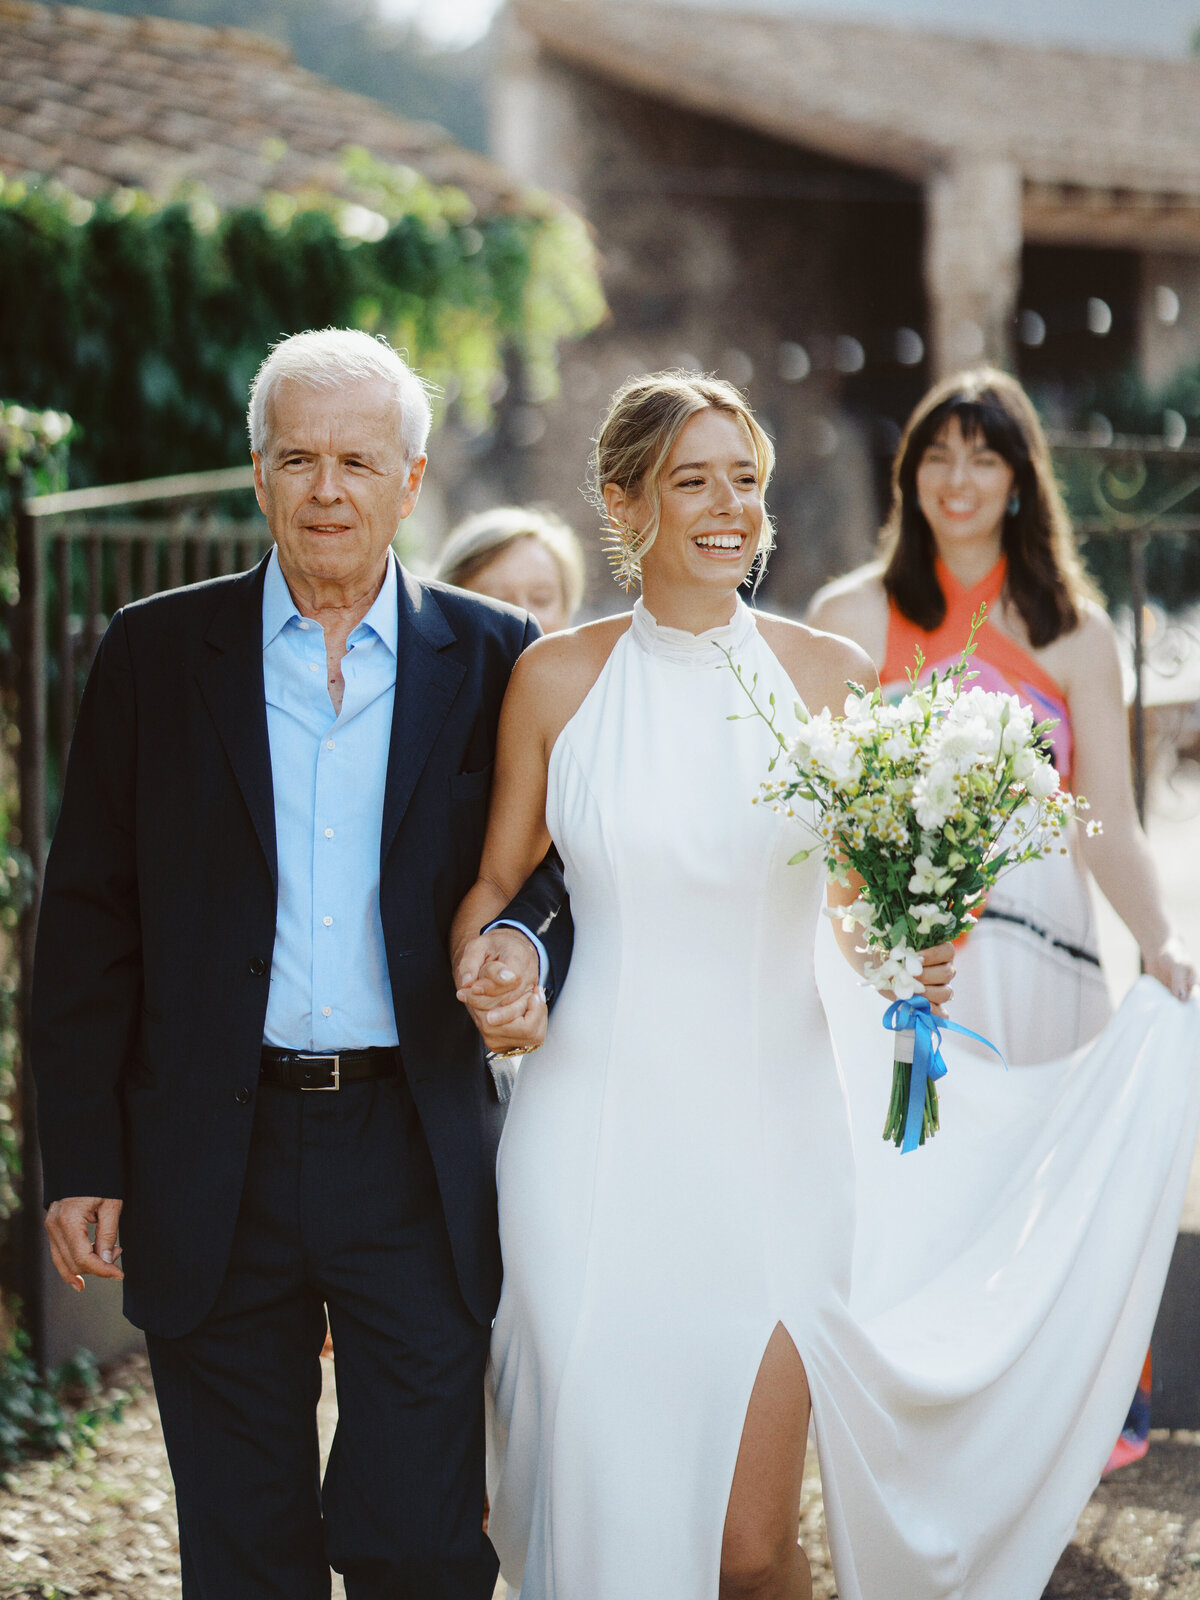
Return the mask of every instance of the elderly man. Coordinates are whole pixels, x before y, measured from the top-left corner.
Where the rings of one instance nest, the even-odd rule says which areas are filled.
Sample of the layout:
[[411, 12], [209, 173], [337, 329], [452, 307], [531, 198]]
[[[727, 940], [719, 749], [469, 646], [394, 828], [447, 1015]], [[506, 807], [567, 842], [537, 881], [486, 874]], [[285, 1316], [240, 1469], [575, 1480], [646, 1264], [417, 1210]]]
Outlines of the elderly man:
[[[493, 1169], [503, 1110], [470, 1015], [457, 1003], [446, 943], [452, 915], [478, 869], [499, 707], [514, 660], [538, 630], [525, 614], [408, 575], [389, 547], [420, 492], [430, 414], [423, 385], [384, 342], [332, 329], [284, 340], [263, 363], [250, 396], [250, 427], [257, 496], [276, 542], [257, 570], [135, 603], [112, 619], [83, 698], [46, 882], [35, 972], [34, 1047], [52, 1255], [65, 1281], [124, 1276], [126, 1313], [145, 1330], [178, 1497], [184, 1600], [328, 1600], [331, 1564], [344, 1574], [349, 1600], [487, 1600], [497, 1565], [481, 1529], [483, 1368], [500, 1279]], [[538, 1041], [545, 1021], [544, 997], [504, 1004], [505, 991], [566, 972], [571, 932], [558, 865], [548, 860], [507, 915], [537, 938], [500, 923], [473, 942], [461, 971], [493, 1000], [487, 1042], [499, 1051]], [[315, 1419], [327, 1311], [335, 1343], [340, 1424], [322, 1488]]]

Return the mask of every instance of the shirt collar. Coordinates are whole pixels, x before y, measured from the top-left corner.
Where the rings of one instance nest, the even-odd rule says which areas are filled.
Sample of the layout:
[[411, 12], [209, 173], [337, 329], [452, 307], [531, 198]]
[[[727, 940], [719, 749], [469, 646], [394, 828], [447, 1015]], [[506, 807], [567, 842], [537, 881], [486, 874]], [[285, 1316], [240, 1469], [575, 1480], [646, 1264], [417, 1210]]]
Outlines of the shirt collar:
[[[270, 554], [264, 579], [262, 611], [263, 615], [263, 650], [267, 649], [284, 627], [294, 618], [300, 620], [300, 615], [279, 565], [277, 549], [273, 548]], [[367, 614], [356, 627], [370, 627], [395, 657], [398, 651], [398, 616], [397, 561], [393, 551], [389, 551], [383, 584]]]

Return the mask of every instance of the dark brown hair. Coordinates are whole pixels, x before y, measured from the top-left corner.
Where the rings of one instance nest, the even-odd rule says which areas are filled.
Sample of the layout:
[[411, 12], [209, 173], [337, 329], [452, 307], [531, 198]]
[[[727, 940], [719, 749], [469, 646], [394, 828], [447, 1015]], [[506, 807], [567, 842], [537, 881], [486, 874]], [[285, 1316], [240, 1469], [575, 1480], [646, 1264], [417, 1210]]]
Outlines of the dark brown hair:
[[926, 631], [934, 631], [946, 617], [946, 601], [935, 572], [936, 545], [918, 500], [916, 478], [924, 454], [952, 418], [957, 418], [965, 439], [981, 438], [1013, 468], [1017, 509], [1003, 517], [1002, 549], [1007, 559], [1006, 594], [1024, 621], [1032, 646], [1041, 648], [1079, 625], [1082, 601], [1100, 598], [1081, 562], [1041, 425], [1028, 395], [1014, 378], [994, 368], [985, 367], [953, 375], [930, 390], [910, 417], [892, 467], [892, 507], [880, 537], [884, 588], [905, 617]]

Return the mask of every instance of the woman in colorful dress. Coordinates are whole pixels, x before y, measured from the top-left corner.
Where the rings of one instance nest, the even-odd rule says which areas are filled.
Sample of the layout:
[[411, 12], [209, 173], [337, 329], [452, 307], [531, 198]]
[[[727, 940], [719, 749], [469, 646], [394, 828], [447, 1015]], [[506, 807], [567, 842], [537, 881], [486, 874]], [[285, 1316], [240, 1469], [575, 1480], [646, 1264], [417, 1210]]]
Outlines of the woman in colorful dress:
[[[987, 606], [972, 662], [980, 686], [1012, 693], [1055, 725], [1047, 736], [1064, 786], [1087, 797], [1100, 830], [1077, 835], [1067, 853], [1025, 865], [1002, 878], [958, 954], [954, 1017], [993, 1041], [1011, 1067], [1031, 1068], [1063, 1058], [1100, 1033], [1110, 1016], [1087, 880], [1089, 871], [1138, 943], [1145, 969], [1182, 999], [1195, 982], [1195, 971], [1171, 927], [1133, 797], [1121, 673], [1114, 631], [1082, 566], [1037, 415], [1019, 382], [996, 369], [984, 368], [952, 376], [927, 393], [909, 421], [894, 464], [892, 505], [877, 561], [829, 585], [815, 599], [809, 619], [815, 626], [856, 640], [876, 663], [886, 692], [903, 693], [920, 654], [924, 678], [957, 660], [978, 610]], [[904, 1176], [915, 1205], [932, 1203], [939, 1167], [957, 1167], [966, 1149], [950, 1137], [932, 1159]], [[1148, 1407], [1137, 1402], [1110, 1464], [1119, 1466], [1145, 1452]], [[1004, 1096], [989, 1072], [967, 1065], [949, 1095]], [[898, 1229], [891, 1170], [880, 1203]], [[994, 1139], [987, 1170], [1000, 1174], [1005, 1141]], [[834, 991], [845, 988], [827, 958], [821, 972]], [[881, 1254], [894, 1242], [887, 1226], [871, 1236]], [[1052, 1099], [1058, 1076], [1044, 1073], [1041, 1093]], [[960, 1205], [964, 1190], [956, 1173], [944, 1174]], [[983, 1124], [994, 1127], [1005, 1113], [979, 1110]], [[885, 1177], [867, 1151], [862, 1172]], [[1026, 1074], [1023, 1089], [1036, 1096], [1037, 1075]], [[991, 1191], [982, 1180], [975, 1190], [981, 1207]], [[859, 1048], [843, 1039], [843, 1055]]]

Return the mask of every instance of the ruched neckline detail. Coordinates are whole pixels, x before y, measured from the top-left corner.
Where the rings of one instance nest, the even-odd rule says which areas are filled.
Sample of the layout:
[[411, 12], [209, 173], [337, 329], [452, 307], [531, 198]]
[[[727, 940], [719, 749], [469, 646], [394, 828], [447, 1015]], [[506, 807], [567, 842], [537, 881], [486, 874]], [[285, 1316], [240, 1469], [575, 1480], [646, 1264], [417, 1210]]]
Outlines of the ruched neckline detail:
[[726, 665], [724, 650], [736, 656], [757, 633], [754, 612], [738, 597], [734, 614], [729, 623], [698, 634], [660, 624], [639, 597], [634, 606], [631, 633], [637, 645], [651, 655], [681, 666], [699, 668], [716, 668]]

